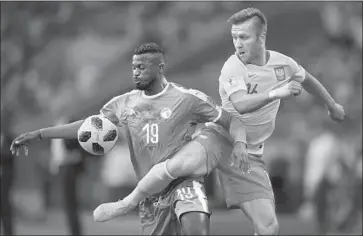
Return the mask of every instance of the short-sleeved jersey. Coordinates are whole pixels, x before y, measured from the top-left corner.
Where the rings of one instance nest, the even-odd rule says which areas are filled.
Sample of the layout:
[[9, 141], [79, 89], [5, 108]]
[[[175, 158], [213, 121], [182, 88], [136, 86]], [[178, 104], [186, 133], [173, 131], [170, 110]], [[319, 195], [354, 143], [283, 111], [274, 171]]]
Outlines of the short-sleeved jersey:
[[292, 80], [302, 83], [305, 78], [305, 70], [300, 66], [291, 58], [280, 53], [269, 50], [270, 57], [266, 65], [260, 66], [249, 64], [245, 65], [240, 61], [236, 55], [230, 56], [223, 66], [219, 80], [219, 91], [222, 102], [222, 107], [233, 115], [241, 119], [246, 126], [247, 136], [248, 152], [254, 154], [262, 155], [263, 151], [263, 142], [270, 137], [274, 130], [275, 126], [275, 121], [278, 109], [280, 104], [280, 100], [275, 100], [254, 112], [241, 115], [234, 108], [230, 100], [230, 95], [239, 90], [245, 90], [248, 94], [261, 93], [283, 85]]
[[147, 96], [143, 91], [135, 90], [112, 99], [101, 109], [101, 113], [123, 128], [127, 137], [130, 151], [131, 160], [138, 178], [142, 178], [151, 168], [152, 166], [169, 158], [190, 141], [198, 123], [215, 122], [220, 118], [222, 111], [208, 96], [198, 90], [186, 89], [173, 83], [168, 83], [166, 87], [158, 94], [151, 96]]

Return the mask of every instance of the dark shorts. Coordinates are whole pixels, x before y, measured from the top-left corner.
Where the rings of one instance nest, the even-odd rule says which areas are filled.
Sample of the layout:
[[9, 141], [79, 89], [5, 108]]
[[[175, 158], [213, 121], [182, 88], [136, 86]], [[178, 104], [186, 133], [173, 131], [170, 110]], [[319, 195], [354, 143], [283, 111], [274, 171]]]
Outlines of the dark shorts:
[[249, 159], [251, 166], [251, 174], [246, 174], [235, 168], [230, 166], [230, 157], [233, 149], [233, 145], [229, 139], [225, 137], [218, 131], [211, 127], [205, 127], [195, 139], [205, 147], [208, 155], [207, 164], [212, 171], [216, 168], [217, 175], [226, 200], [227, 207], [232, 208], [239, 208], [241, 203], [257, 199], [270, 199], [274, 200], [274, 195], [269, 176], [264, 163], [260, 156], [253, 155], [249, 154]]
[[202, 212], [210, 215], [211, 212], [208, 206], [208, 201], [205, 193], [204, 182], [203, 178], [193, 179], [185, 179], [179, 178], [171, 183], [166, 189], [165, 191], [157, 196], [147, 198], [139, 204], [139, 214], [141, 222], [141, 235], [183, 235], [182, 230], [179, 222], [180, 218], [184, 213], [193, 212]]

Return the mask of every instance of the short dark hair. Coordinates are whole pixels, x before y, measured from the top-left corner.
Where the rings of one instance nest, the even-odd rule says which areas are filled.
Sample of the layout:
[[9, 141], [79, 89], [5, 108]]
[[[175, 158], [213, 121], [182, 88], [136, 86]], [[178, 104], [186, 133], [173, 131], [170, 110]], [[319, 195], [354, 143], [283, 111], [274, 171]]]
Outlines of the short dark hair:
[[262, 33], [266, 33], [267, 31], [267, 20], [265, 16], [259, 9], [255, 8], [246, 8], [232, 15], [227, 21], [229, 23], [234, 24], [238, 24], [246, 21], [255, 17], [256, 17], [260, 20]]
[[254, 17], [258, 17], [260, 20], [262, 24], [267, 25], [267, 20], [265, 16], [259, 9], [255, 8], [246, 8], [232, 15], [227, 21], [228, 23], [235, 24], [241, 23]]
[[159, 53], [163, 55], [164, 55], [164, 52], [162, 48], [157, 44], [153, 42], [149, 42], [141, 45], [136, 48], [134, 52], [135, 55], [139, 55], [147, 53]]

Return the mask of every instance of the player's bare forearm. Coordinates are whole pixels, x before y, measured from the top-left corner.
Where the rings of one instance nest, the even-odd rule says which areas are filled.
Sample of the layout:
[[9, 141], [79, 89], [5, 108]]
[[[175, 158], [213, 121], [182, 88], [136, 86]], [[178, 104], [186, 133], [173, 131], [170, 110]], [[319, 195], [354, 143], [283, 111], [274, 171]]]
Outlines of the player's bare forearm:
[[256, 94], [247, 94], [247, 92], [242, 90], [234, 93], [230, 96], [230, 99], [234, 107], [239, 114], [244, 114], [253, 112], [261, 108], [274, 100], [270, 97], [268, 92]]
[[40, 129], [40, 134], [42, 139], [77, 139], [77, 132], [79, 128], [82, 124], [84, 120], [80, 120], [75, 122], [63, 125], [56, 126]]
[[222, 113], [220, 118], [216, 123], [222, 126], [224, 129], [228, 130], [234, 142], [241, 142], [246, 143], [246, 131], [242, 121], [238, 118], [234, 117], [228, 112], [222, 109]]
[[324, 102], [325, 105], [329, 108], [333, 107], [335, 103], [335, 101], [326, 89], [317, 79], [307, 72], [306, 73], [306, 77], [304, 81], [302, 83], [303, 88], [309, 93], [315, 97], [319, 99]]

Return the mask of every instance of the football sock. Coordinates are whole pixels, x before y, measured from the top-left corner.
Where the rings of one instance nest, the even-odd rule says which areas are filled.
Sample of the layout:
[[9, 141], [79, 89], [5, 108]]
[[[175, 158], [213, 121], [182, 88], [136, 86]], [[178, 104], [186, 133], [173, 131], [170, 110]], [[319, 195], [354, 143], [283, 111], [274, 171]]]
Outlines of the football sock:
[[127, 203], [136, 205], [145, 198], [152, 195], [160, 192], [166, 188], [172, 181], [177, 178], [172, 176], [167, 169], [167, 160], [156, 165], [152, 167], [148, 173], [139, 181], [135, 189], [127, 196], [122, 200]]

